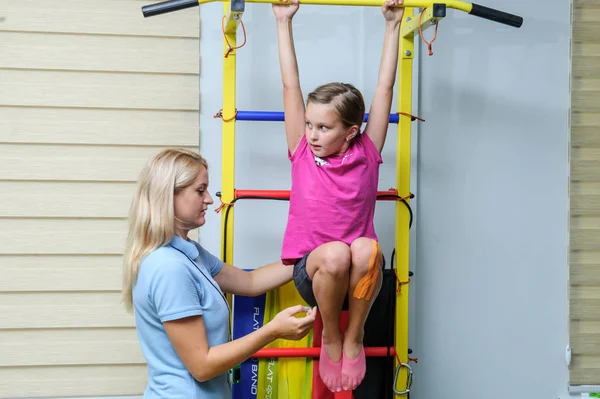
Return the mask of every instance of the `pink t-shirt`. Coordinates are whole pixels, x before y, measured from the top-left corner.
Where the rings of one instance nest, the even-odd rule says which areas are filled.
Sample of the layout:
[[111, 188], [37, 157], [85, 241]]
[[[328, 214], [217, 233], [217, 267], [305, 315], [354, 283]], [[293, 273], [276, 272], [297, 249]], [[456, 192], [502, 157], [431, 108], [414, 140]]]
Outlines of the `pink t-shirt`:
[[324, 243], [335, 241], [341, 241], [349, 245], [358, 237], [366, 237], [377, 240], [373, 222], [378, 187], [379, 165], [383, 162], [381, 157], [370, 138], [364, 133], [357, 136], [344, 154], [322, 158], [317, 157], [311, 152], [304, 135], [290, 160], [292, 164], [292, 182], [288, 220], [283, 240], [282, 259], [285, 264], [290, 264]]

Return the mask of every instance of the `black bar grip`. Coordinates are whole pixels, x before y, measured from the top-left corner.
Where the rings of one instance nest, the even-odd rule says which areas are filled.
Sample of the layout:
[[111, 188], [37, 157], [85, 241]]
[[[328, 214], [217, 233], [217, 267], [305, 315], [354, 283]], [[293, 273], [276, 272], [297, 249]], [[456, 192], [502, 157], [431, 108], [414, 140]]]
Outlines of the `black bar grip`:
[[519, 28], [523, 22], [523, 18], [518, 16], [483, 6], [473, 3], [472, 5], [472, 9], [469, 14], [511, 26]]
[[176, 11], [197, 6], [199, 6], [198, 0], [170, 0], [162, 2], [141, 7], [144, 17], [149, 17]]

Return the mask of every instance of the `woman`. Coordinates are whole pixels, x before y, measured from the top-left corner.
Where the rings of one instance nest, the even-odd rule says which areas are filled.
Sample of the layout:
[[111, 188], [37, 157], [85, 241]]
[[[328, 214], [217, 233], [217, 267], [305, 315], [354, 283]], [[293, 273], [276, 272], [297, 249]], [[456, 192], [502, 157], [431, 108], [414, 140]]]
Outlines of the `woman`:
[[[125, 251], [123, 293], [126, 308], [135, 313], [136, 327], [142, 350], [148, 364], [148, 384], [143, 398], [225, 398], [231, 395], [227, 372], [250, 357], [261, 348], [278, 338], [297, 340], [305, 336], [313, 324], [317, 310], [298, 305], [284, 310], [263, 327], [239, 339], [230, 341], [229, 308], [223, 292], [246, 296], [256, 296], [291, 281], [293, 269], [278, 262], [247, 272], [222, 262], [188, 237], [188, 231], [204, 225], [206, 212], [213, 201], [208, 191], [208, 168], [205, 159], [196, 153], [181, 149], [166, 149], [152, 157], [141, 174], [130, 214], [129, 234]], [[299, 312], [306, 312], [306, 317], [295, 317]]]

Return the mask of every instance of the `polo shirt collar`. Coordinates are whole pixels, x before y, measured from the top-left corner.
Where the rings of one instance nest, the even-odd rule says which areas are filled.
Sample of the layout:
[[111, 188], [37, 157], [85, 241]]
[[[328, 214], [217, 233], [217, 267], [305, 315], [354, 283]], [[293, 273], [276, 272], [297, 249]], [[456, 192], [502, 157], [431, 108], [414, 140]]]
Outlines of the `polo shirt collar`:
[[198, 248], [196, 246], [191, 240], [186, 240], [181, 237], [175, 234], [169, 244], [178, 249], [184, 253], [192, 259], [198, 258], [199, 254]]

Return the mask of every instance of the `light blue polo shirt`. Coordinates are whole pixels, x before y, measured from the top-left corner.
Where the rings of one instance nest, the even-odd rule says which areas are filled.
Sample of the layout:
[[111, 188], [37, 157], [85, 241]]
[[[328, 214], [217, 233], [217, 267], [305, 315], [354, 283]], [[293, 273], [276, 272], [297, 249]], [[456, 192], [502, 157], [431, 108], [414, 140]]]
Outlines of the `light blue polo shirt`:
[[[202, 315], [210, 347], [226, 343], [229, 338], [229, 312], [219, 287], [213, 278], [222, 268], [222, 261], [211, 254], [194, 241], [187, 241], [175, 235], [169, 245], [157, 249], [145, 257], [141, 263], [136, 284], [133, 289], [133, 299], [137, 333], [148, 368], [148, 384], [143, 397], [147, 399], [220, 399], [231, 398], [231, 389], [227, 379], [227, 374], [223, 374], [205, 382], [199, 382], [190, 374], [172, 346], [162, 323], [196, 315]], [[185, 255], [194, 260], [194, 265]]]

